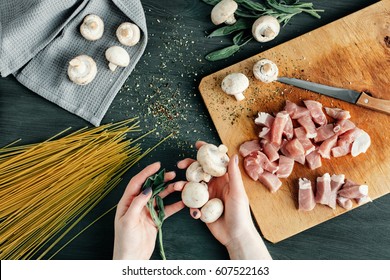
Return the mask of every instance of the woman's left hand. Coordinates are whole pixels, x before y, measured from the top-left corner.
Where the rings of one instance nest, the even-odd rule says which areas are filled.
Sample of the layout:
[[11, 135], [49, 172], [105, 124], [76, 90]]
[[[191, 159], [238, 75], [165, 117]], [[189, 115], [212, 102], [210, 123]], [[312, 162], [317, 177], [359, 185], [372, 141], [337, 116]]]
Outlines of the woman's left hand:
[[[130, 180], [123, 195], [118, 204], [115, 219], [115, 235], [113, 259], [149, 259], [154, 251], [155, 244], [158, 230], [151, 217], [146, 205], [152, 194], [151, 188], [141, 191], [142, 186], [148, 177], [156, 173], [160, 168], [160, 163], [157, 162], [148, 166]], [[180, 181], [170, 184], [158, 195], [163, 198], [175, 191], [182, 191], [186, 181]], [[184, 208], [184, 202], [180, 201], [165, 207], [165, 219]], [[174, 172], [167, 172], [165, 175], [165, 182], [173, 180], [176, 175]]]

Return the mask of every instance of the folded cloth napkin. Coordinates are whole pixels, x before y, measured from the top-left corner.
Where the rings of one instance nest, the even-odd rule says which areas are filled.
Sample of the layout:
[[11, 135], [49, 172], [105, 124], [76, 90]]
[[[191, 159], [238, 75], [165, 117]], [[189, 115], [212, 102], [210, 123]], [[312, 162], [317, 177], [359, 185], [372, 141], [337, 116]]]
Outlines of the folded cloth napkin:
[[[36, 93], [65, 109], [81, 117], [98, 127], [101, 121], [117, 93], [132, 71], [142, 55], [146, 47], [148, 37], [145, 16], [140, 0], [65, 0], [61, 1], [41, 0], [0, 0], [0, 72], [3, 77], [13, 73], [17, 80]], [[90, 55], [97, 64], [97, 74], [94, 80], [86, 85], [78, 85], [71, 82], [67, 75], [68, 64], [71, 59], [82, 54]], [[104, 32], [102, 38], [96, 41], [88, 41], [81, 36], [79, 28], [84, 18], [89, 14], [98, 14], [104, 21]], [[116, 29], [122, 22], [133, 22], [139, 26], [142, 33], [140, 42], [136, 46], [129, 47], [121, 45], [116, 36]], [[117, 68], [113, 73], [108, 67], [108, 63], [105, 57], [105, 50], [115, 44], [126, 49], [130, 56], [130, 64], [124, 68]]]

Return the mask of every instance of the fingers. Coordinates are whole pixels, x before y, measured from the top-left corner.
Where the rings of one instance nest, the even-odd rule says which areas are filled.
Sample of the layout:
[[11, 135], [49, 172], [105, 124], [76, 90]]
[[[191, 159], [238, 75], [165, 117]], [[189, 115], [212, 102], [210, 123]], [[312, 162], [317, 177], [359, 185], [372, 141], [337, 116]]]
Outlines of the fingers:
[[169, 171], [171, 172], [166, 172], [164, 178], [164, 182], [167, 182], [172, 180], [176, 177], [176, 173], [173, 171]]
[[177, 163], [177, 167], [180, 169], [185, 169], [189, 167], [192, 163], [196, 161], [195, 159], [187, 158], [182, 160]]
[[199, 209], [195, 208], [190, 208], [190, 213], [191, 217], [193, 217], [195, 219], [199, 219], [201, 217], [201, 213]]
[[140, 193], [141, 188], [146, 179], [150, 176], [157, 172], [160, 168], [161, 164], [157, 162], [146, 167], [131, 179], [128, 184], [121, 199], [120, 200], [117, 207], [117, 215], [120, 217], [124, 215], [132, 202], [132, 198], [136, 196]]
[[164, 190], [159, 193], [159, 196], [162, 198], [164, 198], [170, 194], [176, 191], [182, 191], [182, 190], [187, 182], [185, 181], [177, 181], [177, 182], [169, 184]]
[[166, 219], [172, 215], [183, 209], [185, 206], [183, 202], [181, 201], [179, 201], [170, 205], [165, 206], [164, 210], [165, 214], [164, 220], [165, 219]]
[[133, 199], [127, 211], [124, 215], [126, 219], [135, 219], [140, 216], [141, 213], [144, 208], [151, 197], [152, 195], [152, 190], [151, 188], [147, 188]]
[[242, 179], [241, 172], [238, 165], [238, 155], [233, 155], [230, 161], [229, 162], [228, 169], [229, 183], [230, 187], [230, 191], [233, 195], [237, 194], [238, 195], [243, 195], [243, 193], [246, 197], [246, 194]]

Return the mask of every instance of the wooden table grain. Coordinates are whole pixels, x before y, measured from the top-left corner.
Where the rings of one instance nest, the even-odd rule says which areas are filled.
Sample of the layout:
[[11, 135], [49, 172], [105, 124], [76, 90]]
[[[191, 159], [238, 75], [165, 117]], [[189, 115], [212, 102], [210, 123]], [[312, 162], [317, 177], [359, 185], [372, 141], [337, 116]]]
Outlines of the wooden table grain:
[[[143, 0], [149, 35], [148, 45], [143, 56], [110, 107], [102, 123], [122, 120], [130, 117], [139, 116], [143, 130], [157, 129], [141, 145], [146, 148], [152, 146], [169, 133], [174, 133], [172, 137], [126, 173], [123, 182], [89, 214], [65, 239], [70, 239], [74, 234], [82, 230], [99, 216], [118, 202], [129, 179], [146, 165], [159, 160], [166, 169], [177, 171], [178, 179], [184, 179], [184, 173], [176, 168], [177, 161], [185, 157], [193, 157], [195, 153], [194, 143], [197, 139], [219, 144], [219, 138], [198, 90], [199, 81], [203, 77], [349, 14], [376, 2], [372, 0], [320, 1], [312, 1], [316, 8], [325, 10], [320, 20], [303, 14], [295, 17], [282, 29], [281, 34], [273, 41], [263, 44], [251, 42], [231, 58], [215, 62], [209, 62], [204, 59], [205, 54], [232, 43], [230, 38], [215, 39], [207, 38], [207, 33], [214, 29], [209, 19], [211, 7], [198, 0], [175, 0], [169, 1]], [[390, 196], [388, 195], [276, 244], [265, 242], [274, 259], [390, 259]], [[43, 141], [62, 130], [69, 127], [75, 130], [90, 124], [40, 97], [17, 82], [13, 77], [0, 78], [0, 147], [21, 137], [23, 143], [31, 143]], [[225, 249], [210, 233], [204, 224], [191, 218], [186, 209], [166, 220], [164, 227], [164, 242], [167, 258], [188, 260], [195, 259], [227, 259], [228, 255]], [[110, 212], [89, 228], [56, 255], [54, 259], [111, 259], [114, 233], [113, 226], [114, 212]], [[159, 259], [158, 249], [153, 254], [152, 259]], [[170, 202], [178, 200], [177, 194], [167, 200]]]

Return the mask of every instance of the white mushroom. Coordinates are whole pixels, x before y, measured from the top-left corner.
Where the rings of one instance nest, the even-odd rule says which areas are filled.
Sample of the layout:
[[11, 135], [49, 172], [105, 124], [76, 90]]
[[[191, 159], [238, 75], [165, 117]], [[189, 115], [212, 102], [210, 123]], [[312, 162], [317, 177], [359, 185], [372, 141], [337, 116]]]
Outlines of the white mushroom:
[[211, 21], [216, 25], [218, 25], [224, 23], [231, 25], [235, 23], [236, 21], [234, 14], [238, 7], [238, 4], [233, 0], [223, 0], [214, 6], [211, 12]]
[[218, 147], [212, 144], [205, 144], [199, 148], [197, 155], [197, 160], [207, 174], [217, 177], [223, 176], [227, 171], [227, 166], [229, 162], [229, 158], [227, 154], [227, 150], [228, 150], [226, 146], [222, 144]]
[[83, 37], [88, 40], [93, 41], [100, 39], [102, 37], [104, 30], [104, 24], [102, 20], [99, 16], [92, 14], [90, 14], [85, 17], [82, 24], [80, 26], [80, 32]]
[[183, 189], [181, 196], [183, 202], [187, 207], [192, 208], [199, 208], [201, 207], [208, 201], [209, 197], [208, 187], [207, 184], [203, 183], [192, 182], [188, 182]]
[[249, 86], [249, 80], [244, 74], [240, 73], [232, 73], [228, 75], [227, 75], [222, 81], [221, 87], [224, 92], [230, 95], [234, 95], [237, 101], [241, 101], [241, 100], [245, 99], [243, 93]]
[[204, 172], [203, 168], [201, 166], [198, 161], [195, 161], [187, 168], [186, 173], [186, 177], [187, 181], [194, 182], [199, 182], [203, 181], [205, 182], [209, 182], [212, 177], [212, 176]]
[[256, 79], [257, 79], [265, 83], [269, 83], [273, 81], [277, 80], [278, 74], [278, 68], [276, 64], [272, 61], [267, 59], [261, 59], [253, 65], [253, 73]]
[[85, 55], [81, 55], [74, 58], [69, 62], [68, 71], [68, 75], [70, 80], [75, 83], [81, 85], [85, 85], [91, 82], [95, 77], [97, 73], [97, 67], [95, 61], [89, 56]]
[[130, 59], [129, 55], [125, 49], [121, 47], [117, 46], [113, 46], [113, 47], [108, 48], [105, 53], [106, 58], [109, 62], [109, 64], [108, 65], [111, 71], [115, 71], [115, 70], [118, 66], [121, 67], [125, 67], [129, 65]]
[[273, 40], [279, 33], [280, 29], [280, 25], [278, 21], [275, 17], [267, 15], [259, 17], [253, 24], [252, 27], [252, 34], [255, 39], [259, 42], [267, 42]]
[[218, 198], [213, 198], [208, 201], [201, 209], [201, 216], [200, 218], [203, 222], [208, 223], [212, 223], [216, 221], [222, 214], [224, 209], [223, 202]]
[[140, 38], [140, 31], [139, 27], [135, 24], [128, 22], [124, 22], [118, 27], [116, 31], [116, 35], [121, 44], [128, 46], [133, 46], [137, 44], [139, 42]]

